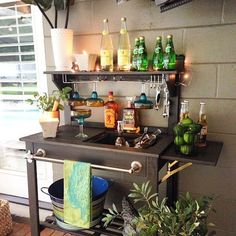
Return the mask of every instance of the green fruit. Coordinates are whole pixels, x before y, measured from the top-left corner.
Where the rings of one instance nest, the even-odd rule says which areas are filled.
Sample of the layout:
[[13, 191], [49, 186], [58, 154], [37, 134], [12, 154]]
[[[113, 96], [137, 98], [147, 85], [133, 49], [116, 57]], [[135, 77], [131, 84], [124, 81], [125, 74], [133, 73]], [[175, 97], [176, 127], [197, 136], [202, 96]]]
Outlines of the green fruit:
[[185, 118], [181, 121], [181, 125], [185, 127], [187, 127], [191, 124], [193, 124], [193, 120], [190, 118]]
[[178, 124], [179, 125], [176, 125], [173, 129], [174, 135], [177, 136], [182, 136], [184, 134], [185, 130], [186, 129], [182, 126]]
[[182, 145], [180, 148], [180, 152], [183, 154], [187, 155], [191, 154], [193, 146], [192, 148], [192, 145]]
[[184, 133], [183, 138], [184, 142], [188, 143], [186, 144], [190, 144], [194, 143], [195, 139], [195, 134], [189, 131], [188, 131]]
[[200, 132], [202, 126], [200, 124], [192, 123], [194, 124], [190, 124], [188, 127], [188, 130], [196, 134]]
[[184, 144], [184, 140], [182, 136], [176, 136], [174, 140], [175, 145], [179, 146]]

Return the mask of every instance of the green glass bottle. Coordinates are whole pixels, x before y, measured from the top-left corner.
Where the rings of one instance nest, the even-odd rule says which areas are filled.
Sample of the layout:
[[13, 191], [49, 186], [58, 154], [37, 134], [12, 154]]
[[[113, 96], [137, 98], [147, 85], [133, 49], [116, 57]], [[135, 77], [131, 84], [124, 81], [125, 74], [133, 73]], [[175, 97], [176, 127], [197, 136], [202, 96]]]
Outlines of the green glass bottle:
[[173, 43], [173, 37], [172, 35], [168, 35], [167, 38], [165, 50], [164, 57], [163, 69], [170, 70], [174, 70], [176, 67], [176, 56]]
[[137, 66], [138, 60], [138, 55], [139, 45], [140, 43], [139, 38], [135, 38], [135, 44], [132, 55], [132, 63], [131, 70], [135, 71], [139, 68]]
[[163, 50], [162, 43], [162, 37], [160, 36], [159, 35], [156, 39], [156, 44], [155, 49], [153, 54], [152, 63], [152, 67], [154, 71], [163, 69], [164, 52]]
[[145, 43], [145, 39], [144, 36], [142, 36], [139, 38], [140, 42], [138, 53], [138, 64], [137, 62], [138, 71], [147, 71], [148, 69], [148, 64], [147, 51]]

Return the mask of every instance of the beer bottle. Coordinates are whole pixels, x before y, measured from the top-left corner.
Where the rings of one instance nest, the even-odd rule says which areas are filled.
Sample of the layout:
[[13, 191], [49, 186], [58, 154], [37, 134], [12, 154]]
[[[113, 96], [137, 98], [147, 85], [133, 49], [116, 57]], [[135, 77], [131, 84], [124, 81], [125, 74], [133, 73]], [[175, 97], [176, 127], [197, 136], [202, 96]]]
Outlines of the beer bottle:
[[180, 113], [179, 122], [180, 122], [185, 118], [186, 112], [186, 103], [185, 102], [181, 102]]
[[188, 100], [184, 100], [185, 106], [185, 117], [183, 118], [189, 118], [190, 117], [189, 108], [189, 101]]
[[116, 129], [117, 125], [118, 115], [118, 103], [114, 101], [113, 93], [111, 90], [108, 95], [108, 100], [104, 105], [104, 119], [105, 127], [109, 129]]
[[201, 102], [200, 105], [199, 117], [198, 124], [200, 124], [202, 126], [200, 131], [198, 135], [197, 146], [200, 147], [205, 147], [206, 145], [206, 139], [208, 131], [208, 126], [207, 122], [206, 113], [205, 103], [203, 102]]
[[139, 38], [135, 38], [135, 44], [132, 55], [132, 63], [131, 70], [137, 71], [135, 70], [139, 69], [137, 67], [138, 55], [139, 45], [140, 43]]
[[138, 64], [137, 62], [138, 71], [147, 71], [148, 69], [148, 64], [147, 51], [145, 43], [145, 38], [146, 37], [142, 36], [139, 38], [140, 42], [138, 53]]
[[118, 70], [123, 71], [128, 71], [130, 70], [131, 62], [131, 49], [130, 44], [129, 35], [127, 30], [126, 19], [124, 16], [122, 19], [121, 17], [121, 26], [119, 39], [118, 50], [117, 57], [118, 55]]
[[108, 19], [104, 19], [103, 22], [103, 27], [101, 43], [100, 50], [100, 60], [101, 70], [104, 71], [113, 71], [113, 46], [111, 36], [109, 32], [108, 21]]
[[173, 43], [173, 37], [172, 35], [168, 35], [167, 38], [165, 50], [164, 55], [163, 69], [170, 70], [174, 70], [176, 66], [176, 56]]
[[152, 67], [154, 71], [163, 69], [163, 64], [164, 54], [162, 44], [162, 37], [160, 36], [159, 35], [156, 39], [156, 44], [153, 55], [152, 62]]

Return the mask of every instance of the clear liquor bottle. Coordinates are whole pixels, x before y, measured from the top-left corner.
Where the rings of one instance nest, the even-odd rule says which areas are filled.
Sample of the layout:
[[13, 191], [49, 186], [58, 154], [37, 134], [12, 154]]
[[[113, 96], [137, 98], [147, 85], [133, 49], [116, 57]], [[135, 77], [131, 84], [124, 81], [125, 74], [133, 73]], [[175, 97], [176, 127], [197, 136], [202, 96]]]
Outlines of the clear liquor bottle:
[[108, 19], [104, 19], [103, 22], [103, 27], [101, 43], [100, 50], [100, 60], [101, 70], [104, 71], [113, 71], [113, 47], [112, 40], [111, 36], [109, 32], [108, 21]]
[[117, 59], [118, 65], [118, 70], [123, 71], [129, 71], [131, 66], [131, 49], [129, 35], [127, 30], [126, 19], [124, 16], [122, 19], [121, 17], [121, 26], [119, 39], [118, 50], [117, 57], [118, 55], [118, 61]]

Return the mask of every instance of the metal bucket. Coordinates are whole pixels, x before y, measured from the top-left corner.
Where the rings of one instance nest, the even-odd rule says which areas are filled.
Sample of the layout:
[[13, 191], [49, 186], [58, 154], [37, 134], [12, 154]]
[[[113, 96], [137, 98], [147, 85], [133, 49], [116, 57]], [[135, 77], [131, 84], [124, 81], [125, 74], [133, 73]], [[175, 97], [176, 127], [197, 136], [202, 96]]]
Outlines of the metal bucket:
[[[57, 223], [61, 228], [65, 229], [76, 230], [80, 229], [80, 228], [68, 224], [64, 222], [64, 180], [60, 179], [55, 182], [48, 187], [50, 188], [44, 187], [42, 187], [41, 190], [44, 193], [50, 196], [52, 203], [53, 208], [53, 212], [56, 218]], [[108, 190], [108, 181], [100, 177], [94, 176], [92, 176], [92, 218], [90, 223], [90, 227], [92, 227], [99, 223], [101, 219], [105, 201], [105, 197]], [[46, 188], [48, 192], [45, 191]]]

